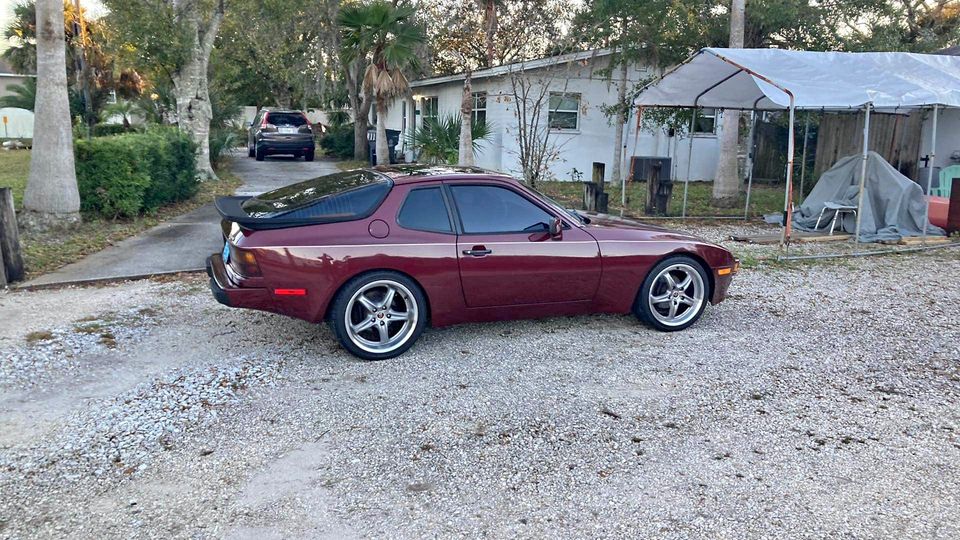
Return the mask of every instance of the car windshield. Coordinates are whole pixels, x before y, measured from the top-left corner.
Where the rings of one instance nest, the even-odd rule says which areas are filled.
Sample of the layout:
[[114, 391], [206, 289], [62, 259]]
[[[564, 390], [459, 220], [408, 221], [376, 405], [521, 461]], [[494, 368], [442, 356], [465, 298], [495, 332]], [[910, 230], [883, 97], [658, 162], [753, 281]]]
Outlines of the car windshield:
[[307, 121], [303, 114], [297, 113], [267, 112], [267, 123], [277, 126], [290, 126], [299, 127], [306, 124]]
[[250, 198], [242, 203], [242, 208], [252, 218], [272, 218], [282, 216], [286, 218], [320, 218], [331, 221], [343, 221], [365, 217], [378, 207], [392, 186], [392, 181], [386, 177], [366, 170], [355, 170], [320, 177], [288, 186]]
[[560, 203], [554, 199], [536, 189], [529, 186], [524, 186], [531, 191], [544, 201], [567, 215], [580, 224], [585, 224], [589, 222], [574, 209], [565, 207]]

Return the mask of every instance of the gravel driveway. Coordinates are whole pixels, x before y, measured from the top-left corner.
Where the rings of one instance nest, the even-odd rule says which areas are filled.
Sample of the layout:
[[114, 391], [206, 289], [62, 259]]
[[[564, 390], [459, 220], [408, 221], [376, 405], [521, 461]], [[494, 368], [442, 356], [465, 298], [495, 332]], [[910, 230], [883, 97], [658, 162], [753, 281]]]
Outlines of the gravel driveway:
[[960, 538], [960, 282], [960, 256], [952, 250], [927, 254], [743, 271], [734, 281], [729, 298], [688, 331], [672, 334], [652, 332], [629, 317], [602, 316], [464, 326], [428, 331], [407, 355], [386, 362], [361, 363], [339, 349], [328, 330], [279, 316], [226, 309], [213, 302], [200, 277], [53, 291], [0, 294], [0, 537], [383, 538], [457, 537], [858, 538]]

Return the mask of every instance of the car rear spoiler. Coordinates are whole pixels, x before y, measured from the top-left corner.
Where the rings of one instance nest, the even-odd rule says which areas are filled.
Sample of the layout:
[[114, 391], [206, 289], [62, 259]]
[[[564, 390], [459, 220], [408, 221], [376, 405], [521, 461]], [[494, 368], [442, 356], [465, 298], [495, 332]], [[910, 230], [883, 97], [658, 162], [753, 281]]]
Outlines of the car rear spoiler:
[[341, 221], [343, 220], [318, 217], [285, 217], [281, 216], [271, 217], [252, 217], [243, 209], [242, 204], [252, 196], [228, 196], [216, 198], [215, 204], [217, 211], [226, 220], [236, 223], [241, 227], [250, 230], [263, 230], [278, 229]]

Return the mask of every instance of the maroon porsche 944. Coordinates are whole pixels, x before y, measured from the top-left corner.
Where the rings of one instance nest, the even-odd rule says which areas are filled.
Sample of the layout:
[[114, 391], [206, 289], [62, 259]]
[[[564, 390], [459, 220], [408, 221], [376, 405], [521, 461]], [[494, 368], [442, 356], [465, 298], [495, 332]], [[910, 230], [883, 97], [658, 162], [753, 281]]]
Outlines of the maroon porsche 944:
[[682, 233], [627, 220], [580, 215], [510, 177], [476, 168], [413, 165], [348, 171], [320, 177], [252, 197], [223, 197], [215, 203], [222, 217], [223, 251], [208, 257], [207, 269], [214, 298], [227, 306], [270, 311], [317, 323], [327, 320], [344, 348], [360, 358], [374, 360], [395, 357], [410, 348], [427, 325], [442, 326], [473, 322], [602, 313], [631, 313], [660, 331], [677, 331], [696, 323], [708, 304], [721, 303], [740, 264], [727, 249]]

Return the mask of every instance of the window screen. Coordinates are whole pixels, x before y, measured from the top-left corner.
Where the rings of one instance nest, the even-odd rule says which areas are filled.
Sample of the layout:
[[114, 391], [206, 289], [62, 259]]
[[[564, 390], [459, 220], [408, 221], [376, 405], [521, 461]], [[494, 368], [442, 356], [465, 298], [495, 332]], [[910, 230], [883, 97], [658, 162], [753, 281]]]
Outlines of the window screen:
[[474, 233], [536, 232], [549, 230], [549, 222], [553, 219], [551, 215], [519, 194], [505, 187], [473, 185], [471, 186], [451, 186], [452, 194], [464, 228], [464, 233]]
[[451, 226], [447, 210], [440, 187], [430, 187], [432, 188], [414, 189], [408, 194], [398, 216], [398, 223], [405, 228], [417, 230], [441, 232], [447, 233], [452, 232]]
[[549, 127], [552, 129], [560, 129], [575, 130], [579, 128], [580, 94], [572, 93], [551, 93], [549, 97]]

